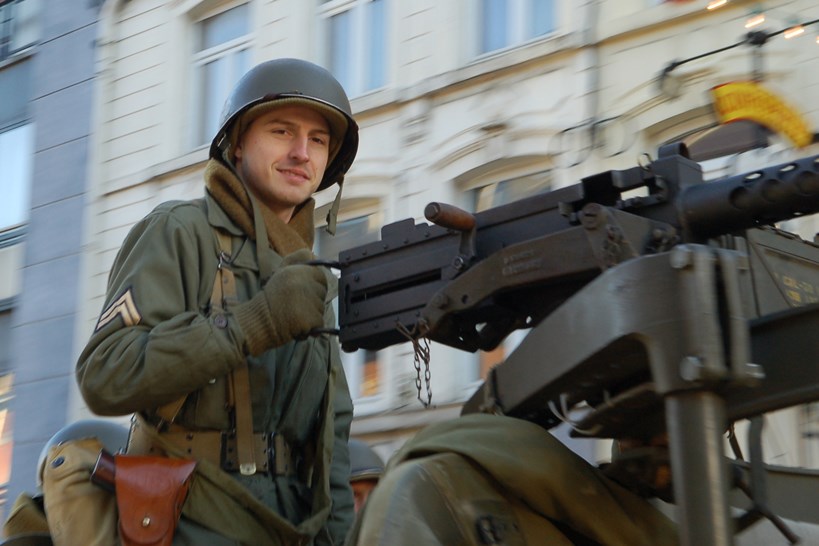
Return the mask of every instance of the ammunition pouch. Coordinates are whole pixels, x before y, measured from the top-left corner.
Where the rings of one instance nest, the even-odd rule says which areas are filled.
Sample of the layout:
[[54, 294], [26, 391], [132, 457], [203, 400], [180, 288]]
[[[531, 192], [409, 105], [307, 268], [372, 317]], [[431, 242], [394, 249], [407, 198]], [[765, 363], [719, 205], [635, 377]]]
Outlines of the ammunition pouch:
[[115, 546], [117, 542], [117, 512], [114, 496], [109, 492], [93, 484], [90, 478], [91, 471], [97, 457], [104, 445], [96, 438], [85, 438], [63, 442], [54, 446], [49, 449], [43, 472], [43, 487], [44, 507], [52, 540], [55, 546], [75, 546], [79, 544], [90, 546]]

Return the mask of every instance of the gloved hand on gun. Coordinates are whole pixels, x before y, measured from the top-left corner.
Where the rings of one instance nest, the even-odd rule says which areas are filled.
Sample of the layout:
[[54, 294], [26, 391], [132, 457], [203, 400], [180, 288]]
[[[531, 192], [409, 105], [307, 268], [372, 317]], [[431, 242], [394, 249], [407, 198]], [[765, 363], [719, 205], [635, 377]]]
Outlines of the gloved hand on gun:
[[262, 291], [249, 300], [235, 306], [234, 312], [241, 327], [245, 333], [248, 352], [252, 355], [258, 355], [269, 349], [283, 345], [294, 339], [301, 339], [310, 335], [328, 333], [324, 328], [325, 301], [328, 293], [328, 283], [327, 276], [309, 249], [301, 249], [285, 257], [280, 267], [266, 282]]

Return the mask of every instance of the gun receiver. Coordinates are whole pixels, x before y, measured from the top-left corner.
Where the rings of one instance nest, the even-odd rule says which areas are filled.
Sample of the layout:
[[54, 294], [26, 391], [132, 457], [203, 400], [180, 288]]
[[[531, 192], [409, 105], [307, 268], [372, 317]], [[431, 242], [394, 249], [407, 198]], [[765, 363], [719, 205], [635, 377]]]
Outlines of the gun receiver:
[[[713, 238], [819, 211], [819, 155], [704, 184], [700, 166], [688, 158], [684, 144], [661, 147], [658, 159], [647, 166], [603, 172], [583, 179], [580, 183], [472, 215], [446, 204], [431, 203], [424, 212], [431, 224], [408, 219], [382, 227], [381, 240], [342, 252], [339, 309], [340, 340], [345, 351], [364, 349], [376, 350], [407, 340], [396, 325], [429, 339], [467, 351], [494, 349], [513, 329], [532, 327], [605, 270], [633, 258], [667, 251], [680, 243], [705, 243]], [[640, 189], [647, 195], [628, 197], [626, 193]]]

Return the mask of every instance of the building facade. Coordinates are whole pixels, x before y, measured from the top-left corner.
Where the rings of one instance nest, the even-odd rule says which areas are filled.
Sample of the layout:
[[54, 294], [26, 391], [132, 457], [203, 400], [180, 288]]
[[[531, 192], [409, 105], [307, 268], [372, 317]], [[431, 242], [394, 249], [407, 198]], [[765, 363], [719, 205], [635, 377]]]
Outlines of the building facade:
[[36, 462], [44, 442], [72, 416], [68, 412], [74, 375], [76, 320], [80, 306], [77, 289], [81, 274], [86, 186], [95, 74], [96, 25], [100, 1], [70, 3], [57, 0], [7, 0], [0, 3], [0, 167], [3, 199], [0, 205], [0, 367], [0, 424], [2, 428], [0, 468], [9, 493], [2, 500], [34, 487]]
[[[203, 196], [202, 173], [224, 99], [239, 75], [258, 62], [277, 57], [304, 57], [330, 69], [347, 89], [362, 134], [359, 155], [345, 182], [337, 237], [318, 232], [316, 253], [332, 258], [341, 250], [377, 239], [382, 225], [408, 218], [422, 221], [425, 204], [439, 200], [474, 212], [573, 183], [601, 171], [631, 167], [666, 143], [685, 139], [711, 179], [818, 152], [812, 136], [819, 123], [819, 106], [812, 99], [819, 86], [817, 25], [806, 25], [802, 37], [773, 36], [761, 44], [750, 43], [745, 25], [760, 3], [735, 0], [709, 10], [705, 1], [611, 0], [562, 1], [552, 0], [108, 0], [99, 8], [85, 11], [88, 26], [78, 27], [77, 39], [94, 50], [76, 70], [57, 70], [92, 98], [64, 117], [50, 116], [36, 129], [34, 190], [47, 178], [64, 181], [32, 202], [20, 304], [9, 368], [14, 371], [15, 421], [12, 490], [25, 489], [40, 443], [58, 424], [89, 415], [73, 384], [73, 363], [94, 326], [102, 306], [108, 271], [127, 230], [161, 201]], [[472, 354], [433, 344], [431, 351], [432, 408], [424, 409], [418, 399], [428, 396], [424, 381], [419, 391], [411, 344], [345, 354], [345, 366], [357, 410], [352, 433], [370, 442], [385, 457], [424, 424], [456, 416], [490, 366], [500, 361], [522, 336], [513, 334], [496, 352]], [[755, 123], [720, 124], [710, 90], [727, 82], [754, 80], [788, 104], [808, 129], [809, 142], [791, 140], [788, 132]], [[805, 432], [819, 421], [809, 408], [799, 408], [783, 418], [779, 431], [790, 464], [816, 465], [819, 459]], [[819, 18], [819, 8], [808, 0], [763, 2], [768, 33]], [[40, 157], [79, 140], [84, 150], [75, 166], [83, 173], [36, 173]], [[60, 244], [34, 240], [38, 217], [50, 218], [49, 204], [77, 217]], [[64, 309], [52, 310], [41, 294], [28, 293], [43, 286], [39, 276], [68, 261], [60, 282], [73, 292]], [[60, 328], [59, 363], [28, 349], [51, 321]], [[29, 429], [28, 410], [54, 400], [61, 417]], [[72, 88], [68, 81], [44, 81], [30, 105]], [[316, 220], [320, 225], [336, 193], [334, 188], [319, 194]], [[591, 460], [601, 457], [600, 448], [580, 443], [573, 446]], [[811, 219], [791, 226], [810, 238], [817, 225]]]

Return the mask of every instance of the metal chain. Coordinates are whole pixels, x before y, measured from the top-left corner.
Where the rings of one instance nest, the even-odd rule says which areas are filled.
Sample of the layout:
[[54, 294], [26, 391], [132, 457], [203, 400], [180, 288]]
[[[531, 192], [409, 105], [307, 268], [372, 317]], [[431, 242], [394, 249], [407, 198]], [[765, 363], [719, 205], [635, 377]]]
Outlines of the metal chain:
[[[428, 338], [421, 338], [419, 342], [414, 343], [415, 362], [416, 370], [419, 376], [416, 383], [417, 389], [417, 399], [423, 404], [425, 408], [430, 406], [432, 397], [431, 386], [431, 376], [429, 360], [430, 360], [430, 350]], [[425, 383], [427, 394], [427, 401], [425, 402], [421, 399], [420, 368], [418, 361], [420, 357], [423, 361], [425, 366], [424, 375]]]
[[[412, 330], [407, 329], [404, 325], [399, 322], [395, 324], [397, 330], [412, 343], [414, 356], [413, 364], [416, 371], [416, 377], [415, 381], [417, 393], [417, 398], [425, 408], [430, 407], [432, 396], [431, 388], [430, 355], [430, 349], [429, 340], [418, 331], [424, 331], [423, 327], [419, 328], [414, 325]], [[421, 372], [421, 362], [424, 361], [424, 377], [427, 395], [427, 399], [425, 402], [421, 396], [422, 389]]]

